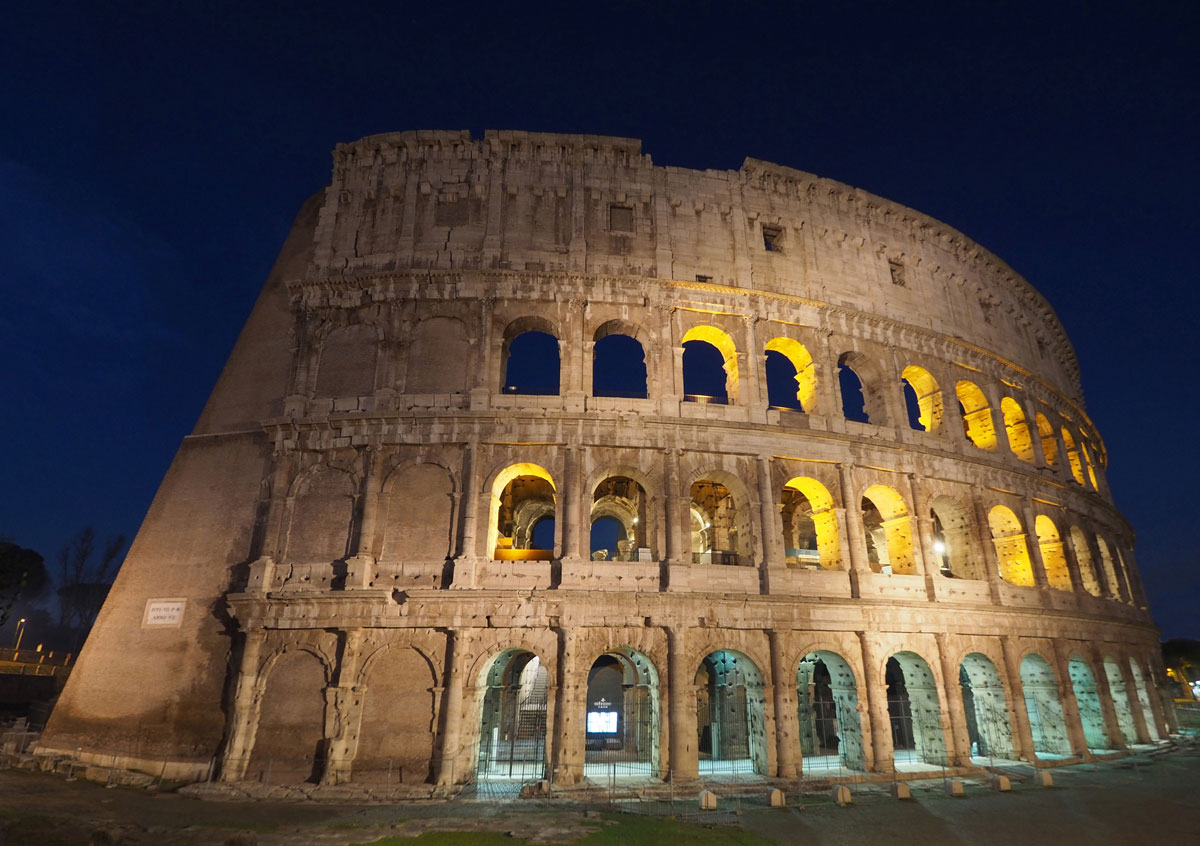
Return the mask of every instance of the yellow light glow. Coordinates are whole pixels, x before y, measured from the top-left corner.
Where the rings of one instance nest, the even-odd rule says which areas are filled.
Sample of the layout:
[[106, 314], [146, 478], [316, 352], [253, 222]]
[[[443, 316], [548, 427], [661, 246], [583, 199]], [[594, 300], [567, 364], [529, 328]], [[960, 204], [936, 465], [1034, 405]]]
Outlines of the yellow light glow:
[[804, 345], [794, 339], [782, 338], [774, 338], [765, 345], [765, 352], [777, 352], [785, 356], [795, 369], [797, 389], [796, 397], [805, 412], [810, 413], [814, 410], [817, 385], [815, 366], [812, 356]]
[[836, 516], [832, 495], [820, 482], [809, 477], [796, 477], [785, 483], [785, 488], [799, 492], [809, 501], [811, 508], [811, 517], [816, 531], [819, 560], [822, 570], [841, 569], [840, 541]]
[[940, 427], [943, 415], [943, 403], [941, 391], [935, 379], [930, 372], [916, 365], [910, 365], [902, 371], [902, 378], [909, 383], [915, 393], [920, 413], [918, 421], [926, 432], [936, 432]]
[[1040, 550], [1049, 585], [1057, 590], [1070, 591], [1072, 587], [1068, 565], [1058, 530], [1051, 518], [1043, 514], [1035, 518], [1035, 529]]
[[966, 436], [976, 447], [987, 450], [995, 450], [997, 446], [997, 439], [990, 406], [985, 395], [979, 387], [971, 382], [964, 380], [956, 384], [956, 395], [963, 408], [963, 419]]
[[997, 557], [1001, 578], [1013, 585], [1030, 587], [1035, 585], [1031, 561], [1025, 535], [1019, 519], [1012, 510], [1001, 504], [992, 508], [988, 516], [988, 520]]

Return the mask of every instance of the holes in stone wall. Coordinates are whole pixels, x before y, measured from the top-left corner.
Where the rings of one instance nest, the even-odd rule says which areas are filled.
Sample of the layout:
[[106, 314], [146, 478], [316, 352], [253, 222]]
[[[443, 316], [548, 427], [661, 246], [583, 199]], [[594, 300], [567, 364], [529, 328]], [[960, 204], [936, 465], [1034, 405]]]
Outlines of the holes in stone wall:
[[865, 770], [865, 757], [856, 681], [852, 669], [840, 655], [826, 650], [807, 654], [799, 664], [797, 675], [797, 711], [803, 770], [808, 773], [845, 769], [860, 771]]
[[718, 650], [705, 657], [695, 674], [699, 771], [702, 776], [720, 773], [750, 773], [767, 774], [767, 748], [765, 726], [763, 682], [757, 667], [745, 655], [729, 650]]
[[645, 490], [637, 481], [625, 476], [610, 476], [598, 484], [594, 492], [590, 514], [591, 536], [590, 552], [595, 560], [597, 553], [603, 550], [605, 556], [601, 560], [639, 561], [653, 559], [653, 552], [648, 542], [648, 527], [649, 509]]
[[1047, 466], [1052, 467], [1056, 466], [1058, 454], [1058, 447], [1053, 428], [1046, 416], [1039, 412], [1034, 415], [1043, 452]]
[[1007, 438], [1011, 451], [1022, 461], [1030, 462], [1034, 461], [1034, 454], [1031, 434], [1023, 410], [1018, 402], [1011, 397], [1004, 397], [1001, 401], [1001, 412], [1003, 417]]
[[1014, 757], [1011, 725], [1008, 718], [1007, 705], [1003, 685], [993, 662], [981, 653], [972, 653], [964, 657], [960, 669], [959, 680], [966, 718], [972, 758], [980, 757], [1010, 759]]
[[975, 551], [974, 534], [974, 521], [970, 510], [953, 497], [943, 495], [935, 498], [931, 504], [931, 516], [933, 523], [933, 544], [934, 564], [943, 576], [964, 579], [981, 579], [985, 577], [984, 567]]
[[1065, 591], [1072, 591], [1072, 583], [1063, 543], [1056, 525], [1049, 516], [1042, 514], [1035, 517], [1035, 530], [1048, 583], [1053, 588]]
[[945, 766], [946, 752], [936, 681], [926, 662], [914, 652], [898, 652], [888, 660], [885, 672], [888, 708], [896, 769], [902, 771], [907, 767], [921, 768], [921, 764], [937, 766]]
[[1044, 758], [1069, 757], [1072, 753], [1056, 677], [1049, 663], [1039, 655], [1032, 653], [1025, 656], [1020, 667], [1020, 677], [1035, 753]]
[[1099, 751], [1111, 749], [1111, 743], [1107, 730], [1095, 678], [1089, 665], [1080, 656], [1074, 656], [1069, 660], [1068, 670], [1080, 716], [1086, 745], [1090, 751]]

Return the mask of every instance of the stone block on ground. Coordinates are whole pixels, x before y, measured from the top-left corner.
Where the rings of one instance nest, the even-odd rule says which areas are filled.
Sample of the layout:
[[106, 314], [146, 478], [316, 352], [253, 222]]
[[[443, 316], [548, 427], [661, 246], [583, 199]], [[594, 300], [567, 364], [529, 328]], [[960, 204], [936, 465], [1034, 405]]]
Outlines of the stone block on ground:
[[1037, 772], [1036, 782], [1039, 786], [1046, 787], [1052, 787], [1054, 784], [1052, 773], [1042, 770]]
[[784, 807], [786, 804], [785, 792], [777, 788], [773, 788], [768, 791], [767, 799], [769, 807]]
[[832, 795], [833, 801], [841, 807], [849, 806], [852, 802], [852, 796], [849, 787], [842, 785], [838, 785], [833, 788]]
[[911, 799], [911, 791], [909, 785], [904, 782], [894, 782], [891, 786], [891, 794], [893, 798], [900, 799]]
[[1006, 776], [997, 774], [992, 776], [991, 783], [992, 789], [1001, 792], [1007, 792], [1011, 790], [1011, 780]]
[[964, 789], [962, 781], [957, 779], [952, 779], [945, 782], [944, 788], [947, 795], [954, 797], [962, 797], [964, 794]]
[[699, 793], [699, 806], [701, 810], [715, 810], [717, 806], [717, 797], [712, 791], [704, 790]]

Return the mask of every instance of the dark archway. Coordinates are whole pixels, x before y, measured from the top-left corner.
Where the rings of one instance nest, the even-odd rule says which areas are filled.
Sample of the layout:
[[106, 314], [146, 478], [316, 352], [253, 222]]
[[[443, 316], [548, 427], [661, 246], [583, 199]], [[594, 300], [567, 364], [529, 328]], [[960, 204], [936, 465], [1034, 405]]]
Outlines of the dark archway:
[[657, 774], [659, 761], [659, 696], [657, 672], [645, 655], [626, 646], [598, 657], [589, 671], [586, 702], [585, 735], [585, 774], [593, 778], [630, 776], [645, 777]]

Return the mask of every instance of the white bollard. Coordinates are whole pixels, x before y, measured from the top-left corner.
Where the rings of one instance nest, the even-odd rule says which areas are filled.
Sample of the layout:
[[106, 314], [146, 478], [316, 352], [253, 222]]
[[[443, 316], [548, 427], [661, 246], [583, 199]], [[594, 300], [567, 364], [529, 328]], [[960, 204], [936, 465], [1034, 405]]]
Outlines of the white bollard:
[[953, 779], [945, 782], [945, 791], [949, 796], [956, 797], [962, 797], [964, 793], [963, 783], [959, 780]]
[[997, 774], [992, 776], [991, 785], [993, 789], [999, 792], [1007, 792], [1011, 790], [1011, 780], [1006, 776]]
[[1046, 787], [1052, 787], [1054, 783], [1052, 773], [1042, 770], [1037, 772], [1037, 782], [1039, 786]]
[[891, 786], [891, 794], [893, 798], [902, 800], [911, 799], [911, 791], [909, 785], [904, 782], [894, 782]]
[[838, 785], [833, 788], [832, 797], [835, 803], [842, 807], [849, 806], [852, 802], [852, 797], [850, 789], [844, 785]]
[[702, 790], [699, 795], [699, 808], [702, 810], [716, 810], [717, 806], [717, 798], [715, 794], [708, 790]]
[[786, 801], [784, 791], [777, 788], [773, 788], [768, 791], [768, 807], [785, 807]]

